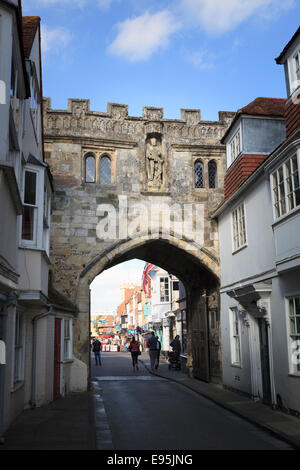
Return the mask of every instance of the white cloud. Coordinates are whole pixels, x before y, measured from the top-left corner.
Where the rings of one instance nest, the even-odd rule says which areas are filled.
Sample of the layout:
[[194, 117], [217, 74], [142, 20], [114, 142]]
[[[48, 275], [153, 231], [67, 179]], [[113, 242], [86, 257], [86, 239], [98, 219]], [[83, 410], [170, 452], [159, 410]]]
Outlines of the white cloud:
[[169, 11], [165, 10], [152, 15], [147, 12], [142, 15], [132, 19], [128, 19], [117, 25], [119, 31], [117, 36], [108, 49], [109, 52], [127, 59], [132, 62], [134, 62], [148, 59], [156, 51], [167, 46], [170, 37], [179, 27], [179, 23]]
[[41, 47], [43, 53], [50, 53], [48, 52], [60, 53], [62, 49], [64, 49], [70, 42], [72, 38], [71, 33], [67, 29], [63, 28], [54, 28], [52, 29], [45, 25], [41, 25]]
[[214, 67], [213, 57], [214, 56], [206, 51], [194, 51], [196, 52], [188, 53], [186, 56], [187, 60], [190, 62], [197, 68], [204, 70], [210, 69]]
[[65, 6], [67, 5], [68, 6], [72, 5], [76, 7], [80, 7], [81, 8], [85, 6], [88, 0], [23, 0], [22, 3], [22, 7], [28, 8], [29, 7], [35, 6], [44, 7], [49, 7], [53, 5]]
[[98, 7], [103, 11], [107, 11], [111, 6], [113, 2], [118, 1], [120, 0], [97, 0]]
[[292, 7], [295, 0], [225, 0], [180, 0], [182, 11], [185, 11], [185, 16], [188, 21], [199, 25], [205, 30], [210, 33], [221, 34], [233, 29], [237, 27], [240, 23], [253, 16], [273, 17], [275, 12]]
[[[71, 6], [77, 8], [83, 8], [88, 6], [88, 5], [92, 6], [95, 4], [95, 0], [23, 0], [22, 4], [25, 9], [33, 5], [41, 7], [46, 7], [57, 6], [62, 7], [66, 6], [70, 7]], [[107, 11], [110, 7], [112, 3], [121, 0], [96, 0], [96, 5], [103, 11]]]

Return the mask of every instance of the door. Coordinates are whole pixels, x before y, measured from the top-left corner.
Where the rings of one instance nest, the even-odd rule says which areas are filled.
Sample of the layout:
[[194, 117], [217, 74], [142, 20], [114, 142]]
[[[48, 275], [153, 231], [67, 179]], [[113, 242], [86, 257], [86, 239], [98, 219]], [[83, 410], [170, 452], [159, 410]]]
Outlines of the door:
[[61, 397], [60, 389], [61, 363], [61, 319], [55, 318], [55, 322], [54, 343], [54, 370], [53, 393], [53, 401]]
[[220, 312], [218, 308], [209, 309], [209, 354], [210, 374], [212, 382], [220, 383], [221, 379], [221, 359], [220, 336]]
[[260, 348], [261, 364], [262, 378], [263, 398], [263, 402], [268, 405], [272, 404], [271, 386], [270, 375], [269, 349], [268, 327], [264, 318], [259, 318], [258, 321], [259, 326]]
[[208, 382], [210, 381], [209, 364], [208, 335], [207, 312], [205, 297], [199, 293], [194, 293], [193, 296], [198, 296], [192, 298], [190, 316], [191, 314], [191, 340], [193, 364], [193, 373], [194, 377], [202, 380]]

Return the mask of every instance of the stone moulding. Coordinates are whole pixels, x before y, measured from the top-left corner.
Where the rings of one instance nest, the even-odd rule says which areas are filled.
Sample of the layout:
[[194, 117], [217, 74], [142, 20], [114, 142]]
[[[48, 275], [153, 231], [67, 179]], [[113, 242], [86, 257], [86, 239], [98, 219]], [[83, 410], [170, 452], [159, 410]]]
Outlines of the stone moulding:
[[44, 98], [44, 120], [45, 136], [53, 134], [57, 135], [96, 134], [108, 135], [106, 134], [123, 135], [144, 135], [151, 132], [159, 132], [172, 138], [193, 139], [197, 141], [214, 140], [219, 142], [222, 137], [229, 126], [235, 113], [224, 111], [219, 111], [219, 121], [201, 121], [201, 113], [200, 109], [181, 109], [181, 119], [164, 119], [163, 114], [163, 108], [151, 107], [144, 107], [142, 116], [138, 117], [128, 116], [128, 105], [113, 103], [107, 103], [107, 112], [96, 112], [90, 110], [90, 101], [79, 99], [68, 99], [68, 109], [64, 110], [53, 110], [51, 107], [51, 98]]

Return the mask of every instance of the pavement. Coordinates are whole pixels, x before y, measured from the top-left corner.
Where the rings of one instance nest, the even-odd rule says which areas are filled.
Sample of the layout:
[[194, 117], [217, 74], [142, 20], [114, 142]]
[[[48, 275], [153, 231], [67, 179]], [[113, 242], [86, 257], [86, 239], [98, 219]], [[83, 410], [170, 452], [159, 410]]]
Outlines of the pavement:
[[158, 370], [151, 371], [149, 359], [145, 353], [140, 358], [147, 370], [152, 374], [176, 382], [210, 400], [216, 404], [257, 426], [269, 432], [275, 436], [290, 444], [298, 450], [300, 450], [300, 419], [283, 412], [275, 410], [260, 402], [256, 402], [246, 397], [235, 392], [224, 389], [222, 385], [204, 382], [196, 379], [190, 378], [184, 373], [178, 370], [173, 369], [169, 370], [168, 363], [164, 357], [161, 357]]
[[[107, 433], [107, 443], [110, 439], [108, 423], [101, 423], [101, 414], [96, 416], [97, 400], [101, 400], [99, 390], [93, 389], [87, 392], [70, 394], [66, 397], [39, 408], [24, 410], [6, 432], [4, 444], [0, 445], [0, 451], [13, 450], [100, 450], [101, 444], [97, 438], [100, 426], [104, 427]], [[297, 449], [300, 449], [300, 419], [279, 411], [274, 410], [263, 404], [225, 389], [220, 385], [200, 381], [189, 377], [180, 371], [169, 370], [167, 361], [162, 357], [158, 371], [151, 372], [148, 353], [143, 353], [139, 359], [149, 373], [178, 383], [230, 411], [292, 445]], [[102, 448], [112, 448], [104, 445]], [[103, 428], [101, 432], [103, 436]]]
[[4, 444], [0, 445], [0, 456], [2, 451], [21, 450], [87, 450], [96, 449], [94, 431], [94, 414], [92, 396], [91, 392], [69, 394], [66, 398], [61, 398], [47, 405], [33, 409], [28, 409], [22, 412], [13, 423], [6, 432]]

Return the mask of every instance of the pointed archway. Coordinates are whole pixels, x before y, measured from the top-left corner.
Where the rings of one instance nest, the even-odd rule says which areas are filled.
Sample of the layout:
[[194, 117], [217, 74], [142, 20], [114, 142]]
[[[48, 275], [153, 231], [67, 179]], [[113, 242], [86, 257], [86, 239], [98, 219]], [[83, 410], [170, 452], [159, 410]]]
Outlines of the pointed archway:
[[[74, 352], [78, 359], [89, 364], [89, 328], [88, 321], [90, 313], [90, 284], [101, 272], [121, 263], [135, 258], [150, 262], [159, 266], [178, 277], [184, 284], [187, 296], [187, 319], [188, 331], [187, 340], [188, 352], [187, 365], [190, 375], [209, 382], [215, 376], [221, 373], [221, 363], [212, 370], [212, 359], [211, 355], [216, 353], [210, 347], [209, 334], [209, 314], [212, 302], [218, 309], [218, 289], [219, 281], [218, 276], [219, 270], [218, 261], [215, 257], [192, 242], [171, 236], [167, 238], [162, 238], [147, 236], [118, 242], [105, 249], [90, 261], [81, 271], [78, 280], [76, 300], [79, 311], [75, 329], [75, 335]], [[213, 360], [216, 363], [216, 356]], [[220, 351], [216, 351], [219, 356]]]

